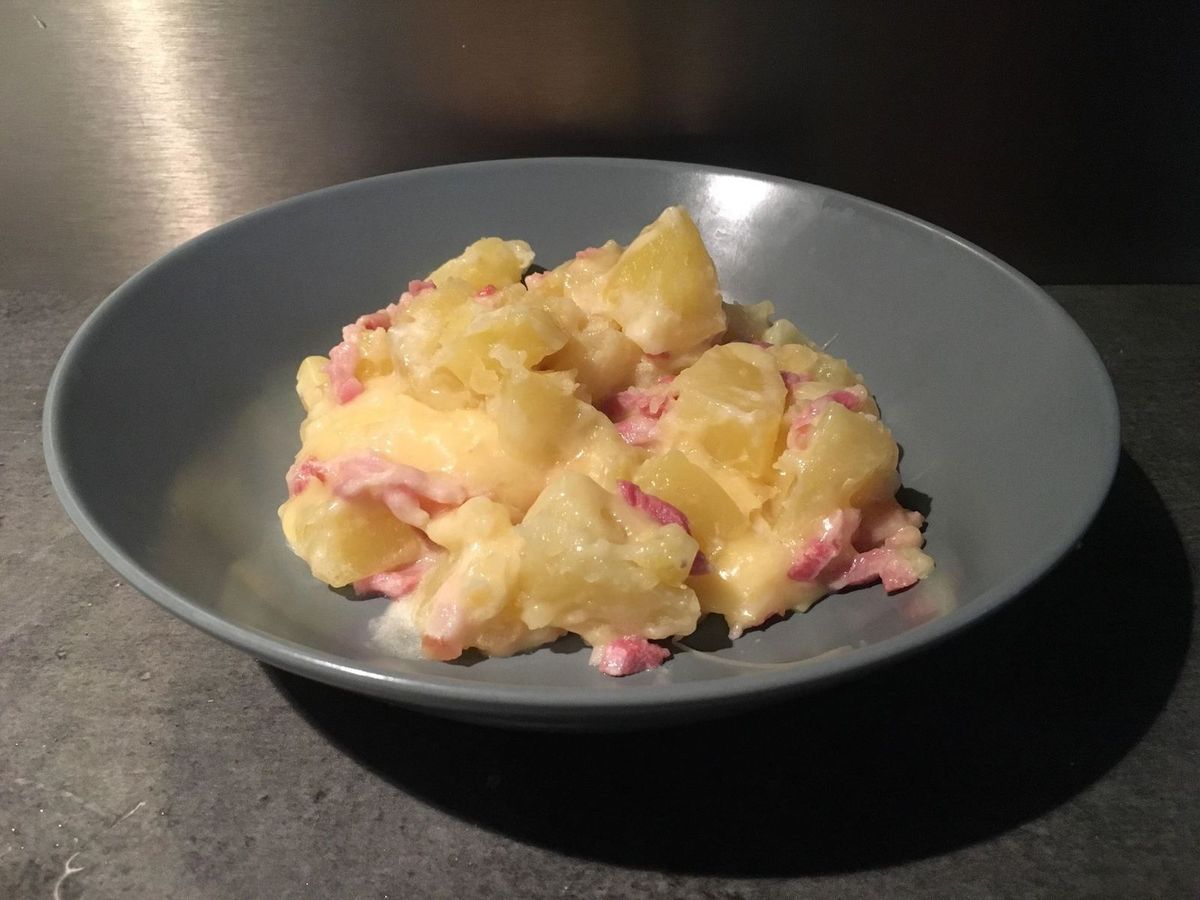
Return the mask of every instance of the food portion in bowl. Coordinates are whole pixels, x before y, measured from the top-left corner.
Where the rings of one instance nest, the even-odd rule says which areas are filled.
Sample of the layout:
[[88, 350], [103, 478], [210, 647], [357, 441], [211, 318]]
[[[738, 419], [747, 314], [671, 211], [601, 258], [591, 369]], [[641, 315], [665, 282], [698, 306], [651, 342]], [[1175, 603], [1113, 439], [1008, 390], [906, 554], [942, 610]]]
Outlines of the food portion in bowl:
[[813, 343], [765, 302], [750, 306], [723, 302], [713, 261], [687, 212], [672, 206], [624, 248], [612, 241], [585, 249], [553, 270], [532, 272], [533, 250], [523, 241], [485, 237], [408, 288], [395, 302], [346, 326], [330, 355], [302, 361], [297, 389], [307, 413], [280, 514], [287, 541], [323, 583], [396, 600], [379, 636], [410, 628], [426, 658], [452, 661], [470, 649], [506, 656], [576, 633], [593, 648], [590, 663], [608, 675], [626, 675], [656, 667], [670, 655], [662, 641], [691, 634], [705, 615], [723, 615], [732, 637], [792, 610], [804, 611], [829, 592], [880, 581], [889, 592], [904, 589], [929, 574], [934, 563], [923, 551], [922, 517], [896, 502], [898, 449], [860, 375]]

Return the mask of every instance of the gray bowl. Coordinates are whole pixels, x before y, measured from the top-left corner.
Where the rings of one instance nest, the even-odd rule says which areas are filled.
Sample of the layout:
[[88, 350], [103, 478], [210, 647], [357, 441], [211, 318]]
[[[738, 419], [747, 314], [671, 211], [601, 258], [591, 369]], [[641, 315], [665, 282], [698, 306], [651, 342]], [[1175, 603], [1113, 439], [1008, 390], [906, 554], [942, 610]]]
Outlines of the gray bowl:
[[[54, 485], [70, 516], [104, 559], [139, 590], [195, 626], [285, 670], [431, 712], [487, 723], [534, 727], [630, 727], [718, 714], [829, 684], [948, 637], [1011, 599], [1047, 571], [1084, 531], [1108, 490], [1119, 453], [1118, 412], [1111, 384], [1090, 342], [1050, 298], [1007, 265], [936, 227], [867, 201], [807, 184], [702, 166], [629, 160], [536, 159], [479, 163], [394, 174], [326, 189], [247, 215], [192, 240], [138, 274], [104, 301], [71, 341], [53, 376], [46, 402], [45, 453]], [[344, 323], [395, 298], [408, 282], [483, 234], [525, 238], [548, 266], [609, 236], [625, 242], [669, 204], [687, 205], [707, 239], [727, 294], [743, 300], [773, 299], [779, 311], [864, 373], [903, 449], [902, 474], [916, 501], [931, 504], [927, 548], [939, 565], [933, 577], [891, 598], [878, 587], [840, 595], [731, 644], [706, 627], [662, 669], [623, 679], [608, 679], [586, 665], [586, 649], [567, 641], [513, 658], [450, 664], [383, 656], [367, 640], [368, 625], [387, 601], [349, 602], [315, 581], [283, 542], [275, 511], [286, 495], [283, 475], [298, 445], [294, 371], [302, 356], [328, 351]]]

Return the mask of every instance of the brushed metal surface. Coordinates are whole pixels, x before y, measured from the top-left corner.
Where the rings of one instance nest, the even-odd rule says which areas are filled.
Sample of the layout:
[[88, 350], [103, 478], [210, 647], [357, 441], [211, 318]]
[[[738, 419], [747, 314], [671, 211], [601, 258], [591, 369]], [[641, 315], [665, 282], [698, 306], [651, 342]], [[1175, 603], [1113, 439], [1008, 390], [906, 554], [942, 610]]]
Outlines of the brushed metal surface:
[[825, 184], [902, 208], [956, 231], [1045, 281], [1200, 280], [1200, 184], [1193, 161], [1200, 153], [1200, 72], [1194, 47], [1200, 6], [1160, 4], [1153, 8], [1003, 4], [911, 8], [862, 0], [844, 3], [444, 2], [379, 3], [182, 0], [12, 0], [0, 8], [0, 284], [12, 288], [106, 290], [183, 239], [243, 212], [304, 190], [398, 169], [492, 157], [565, 154], [649, 156], [749, 168]]

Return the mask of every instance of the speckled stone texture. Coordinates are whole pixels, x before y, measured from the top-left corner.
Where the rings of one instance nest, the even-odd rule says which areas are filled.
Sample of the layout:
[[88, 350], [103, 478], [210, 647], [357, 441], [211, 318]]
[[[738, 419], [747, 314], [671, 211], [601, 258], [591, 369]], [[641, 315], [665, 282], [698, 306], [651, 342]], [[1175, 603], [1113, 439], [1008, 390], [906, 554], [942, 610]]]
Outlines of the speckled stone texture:
[[50, 491], [40, 449], [40, 410], [49, 373], [68, 338], [100, 296], [0, 292], [0, 674], [0, 897], [119, 898], [832, 897], [1195, 897], [1200, 890], [1200, 666], [1192, 644], [1200, 536], [1200, 287], [1053, 288], [1100, 349], [1121, 395], [1125, 449], [1113, 493], [1078, 549], [1035, 589], [966, 636], [853, 683], [745, 717], [661, 732], [597, 736], [511, 733], [439, 721], [277, 673], [177, 621], [116, 579], [73, 528]]

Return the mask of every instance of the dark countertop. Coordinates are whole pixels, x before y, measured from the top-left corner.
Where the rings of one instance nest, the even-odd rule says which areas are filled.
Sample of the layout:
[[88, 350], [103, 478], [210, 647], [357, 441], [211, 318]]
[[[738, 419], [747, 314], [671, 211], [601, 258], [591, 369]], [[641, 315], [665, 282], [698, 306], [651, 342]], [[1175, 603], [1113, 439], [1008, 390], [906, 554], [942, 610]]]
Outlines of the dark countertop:
[[[377, 173], [474, 158], [575, 153], [680, 158], [787, 174], [887, 201], [964, 234], [1045, 281], [1176, 280], [1197, 269], [1194, 84], [1194, 3], [1185, 15], [1006, 4], [929, 12], [894, 9], [880, 28], [877, 3], [672, 4], [444, 3], [364, 4], [195, 0], [95, 3], [19, 0], [0, 8], [0, 712], [0, 898], [507, 897], [1196, 897], [1200, 890], [1200, 663], [1193, 642], [1200, 557], [1200, 286], [1069, 286], [1050, 289], [1099, 347], [1121, 397], [1124, 451], [1112, 493], [1081, 545], [1043, 582], [967, 635], [860, 680], [747, 717], [652, 734], [592, 737], [498, 732], [439, 721], [278, 673], [178, 622], [116, 578], [72, 526], [51, 492], [41, 456], [40, 420], [47, 379], [71, 333], [118, 282], [183, 239], [257, 206], [312, 188]], [[1142, 53], [1114, 62], [1114, 45]]]
[[116, 579], [71, 525], [50, 491], [38, 434], [44, 389], [57, 355], [100, 294], [0, 291], [6, 350], [0, 365], [0, 594], [5, 602], [0, 627], [0, 897], [123, 897], [516, 897], [1037, 896], [1194, 897], [1200, 882], [1200, 667], [1193, 644], [1200, 506], [1195, 426], [1200, 414], [1200, 287], [1070, 286], [1050, 289], [1095, 341], [1116, 383], [1123, 412], [1124, 452], [1112, 494], [1078, 549], [1036, 589], [960, 639], [852, 683], [747, 717], [645, 735], [576, 736], [506, 733], [439, 721], [278, 673], [180, 623]]

